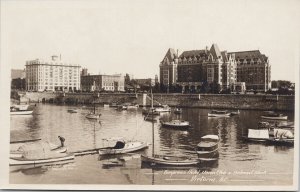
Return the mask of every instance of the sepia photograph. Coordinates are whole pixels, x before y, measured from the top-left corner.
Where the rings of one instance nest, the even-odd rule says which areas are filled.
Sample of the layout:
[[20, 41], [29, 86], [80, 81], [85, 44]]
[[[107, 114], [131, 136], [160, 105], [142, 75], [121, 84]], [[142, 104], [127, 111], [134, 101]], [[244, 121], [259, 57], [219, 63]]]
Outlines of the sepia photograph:
[[299, 159], [299, 95], [300, 0], [227, 0], [223, 1], [215, 0], [85, 0], [45, 0], [0, 0], [1, 14], [1, 48], [0, 83], [1, 87], [0, 148], [1, 189], [20, 189], [69, 190], [73, 189], [110, 190], [162, 190], [289, 191], [298, 189]]

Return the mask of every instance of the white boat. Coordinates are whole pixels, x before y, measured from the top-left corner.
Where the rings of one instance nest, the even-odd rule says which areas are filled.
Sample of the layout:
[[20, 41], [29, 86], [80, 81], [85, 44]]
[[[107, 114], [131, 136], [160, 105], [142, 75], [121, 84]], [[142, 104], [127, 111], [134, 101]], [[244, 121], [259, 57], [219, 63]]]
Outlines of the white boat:
[[[67, 147], [63, 147], [50, 143], [50, 145], [51, 151], [59, 153], [66, 153], [67, 151]], [[22, 156], [22, 152], [18, 151], [11, 151], [10, 153], [10, 157], [13, 158], [21, 158]]]
[[99, 149], [99, 151], [98, 151], [100, 155], [109, 155], [122, 154], [136, 151], [147, 148], [148, 147], [147, 143], [139, 141], [126, 141], [122, 138], [107, 138], [109, 139], [105, 139], [105, 141], [109, 142], [113, 142], [116, 144], [112, 147], [107, 147]]
[[29, 115], [33, 113], [33, 110], [30, 110], [28, 109], [29, 105], [13, 105], [15, 106], [11, 106], [10, 109], [10, 115]]
[[59, 157], [50, 158], [44, 159], [35, 159], [17, 158], [10, 158], [9, 163], [10, 166], [19, 165], [34, 165], [48, 163], [52, 163], [64, 161], [71, 160], [72, 160], [76, 157], [72, 154], [66, 154], [66, 155]]
[[264, 112], [266, 113], [262, 115], [261, 118], [275, 120], [287, 120], [288, 116], [282, 114], [276, 113], [272, 111], [268, 111], [270, 112]]
[[127, 109], [135, 109], [139, 108], [139, 105], [137, 104], [129, 104], [131, 105], [127, 105]]
[[104, 108], [107, 108], [111, 106], [108, 104], [104, 104]]
[[178, 120], [171, 120], [173, 121], [165, 122], [161, 122], [162, 126], [167, 127], [182, 129], [183, 128], [188, 128], [190, 127], [190, 123], [188, 121]]
[[240, 113], [240, 111], [238, 110], [237, 111], [233, 111], [229, 113], [232, 115], [239, 115]]
[[218, 152], [219, 146], [218, 148], [219, 137], [216, 135], [206, 135], [202, 137], [201, 138], [200, 142], [197, 146], [196, 149], [198, 156], [198, 158], [211, 159], [217, 158], [219, 154]]
[[73, 154], [61, 153], [56, 150], [52, 149], [50, 144], [47, 142], [37, 141], [39, 142], [29, 143], [25, 144], [20, 147], [19, 146], [18, 152], [22, 154], [21, 156], [16, 157], [10, 157], [9, 164], [13, 166], [14, 165], [33, 165], [47, 163], [51, 163], [60, 161], [64, 161], [74, 159], [74, 155]]
[[155, 108], [155, 111], [160, 113], [161, 112], [170, 112], [171, 110], [171, 108], [167, 105], [162, 105], [162, 107], [159, 107]]
[[212, 110], [209, 114], [208, 112], [208, 117], [230, 117], [231, 113], [230, 115], [230, 112], [226, 111], [227, 110], [223, 111], [217, 110]]
[[99, 119], [101, 115], [102, 114], [98, 114], [90, 113], [86, 115], [86, 118], [89, 119]]

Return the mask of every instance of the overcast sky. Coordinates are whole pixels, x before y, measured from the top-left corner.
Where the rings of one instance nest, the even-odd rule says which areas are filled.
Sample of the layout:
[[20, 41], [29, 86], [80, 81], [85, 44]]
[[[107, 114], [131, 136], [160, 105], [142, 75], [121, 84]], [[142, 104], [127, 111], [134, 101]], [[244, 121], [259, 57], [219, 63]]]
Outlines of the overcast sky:
[[99, 74], [129, 73], [138, 78], [154, 78], [154, 74], [159, 74], [159, 64], [169, 48], [179, 49], [180, 53], [185, 50], [203, 49], [213, 43], [218, 44], [220, 50], [235, 51], [259, 50], [268, 57], [272, 68], [271, 79], [276, 80], [281, 79], [295, 81], [295, 68], [299, 59], [299, 37], [300, 31], [299, 12], [300, 4], [298, 0], [225, 0], [212, 1], [190, 0], [121, 0], [60, 1], [56, 0], [48, 1], [8, 1], [1, 1], [1, 42], [2, 64], [9, 66], [14, 69], [23, 69], [26, 61], [37, 58], [47, 59], [54, 54], [61, 54], [64, 61], [78, 64], [88, 69], [90, 73]]

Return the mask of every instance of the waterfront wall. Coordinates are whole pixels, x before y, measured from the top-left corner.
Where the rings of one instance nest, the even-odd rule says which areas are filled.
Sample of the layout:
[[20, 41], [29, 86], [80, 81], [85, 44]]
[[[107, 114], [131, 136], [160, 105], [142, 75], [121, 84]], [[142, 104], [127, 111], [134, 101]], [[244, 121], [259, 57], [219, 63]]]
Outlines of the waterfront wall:
[[[244, 109], [267, 110], [284, 110], [293, 111], [295, 107], [295, 97], [286, 95], [242, 95], [234, 95], [212, 94], [164, 94], [154, 94], [154, 105], [162, 104], [166, 104], [171, 106], [188, 107], [210, 108], [219, 109]], [[136, 103], [140, 105], [150, 105], [150, 97], [147, 97], [146, 104], [142, 93], [137, 94], [123, 93], [104, 93], [100, 94], [84, 93], [47, 93], [27, 92], [23, 97], [27, 98], [31, 102], [63, 103], [70, 104], [91, 104], [92, 102], [101, 103], [115, 103], [119, 104], [126, 103]]]

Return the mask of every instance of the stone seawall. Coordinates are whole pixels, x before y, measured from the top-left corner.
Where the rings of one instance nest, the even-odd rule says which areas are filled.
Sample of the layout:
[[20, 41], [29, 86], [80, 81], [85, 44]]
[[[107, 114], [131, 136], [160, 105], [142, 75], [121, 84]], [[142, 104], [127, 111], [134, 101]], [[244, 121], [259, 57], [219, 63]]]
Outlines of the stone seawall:
[[[211, 94], [153, 94], [154, 100], [154, 104], [157, 105], [158, 103], [165, 104], [172, 106], [189, 107], [224, 109], [245, 109], [268, 110], [283, 110], [294, 111], [295, 105], [295, 97], [293, 96], [282, 95], [278, 96], [274, 95], [233, 95]], [[140, 105], [145, 105], [143, 102], [143, 93], [136, 94], [122, 93], [103, 93], [99, 94], [85, 93], [45, 93], [27, 92], [24, 96], [32, 102], [64, 103], [69, 104], [89, 104], [93, 102], [100, 103], [115, 103], [119, 104], [126, 103], [136, 103]], [[150, 105], [150, 97], [147, 97], [146, 101], [146, 105]]]

